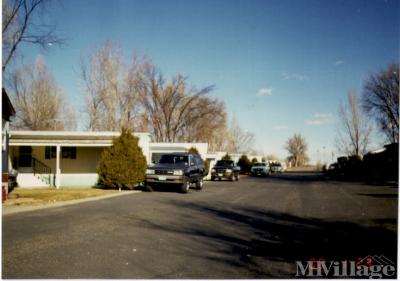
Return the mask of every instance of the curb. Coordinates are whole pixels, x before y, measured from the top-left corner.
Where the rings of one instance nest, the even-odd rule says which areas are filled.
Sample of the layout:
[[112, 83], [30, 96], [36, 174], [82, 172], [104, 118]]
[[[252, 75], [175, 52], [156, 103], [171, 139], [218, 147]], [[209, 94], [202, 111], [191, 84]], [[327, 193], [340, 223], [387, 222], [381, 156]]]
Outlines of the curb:
[[20, 213], [33, 211], [64, 206], [73, 205], [87, 202], [100, 200], [115, 197], [132, 194], [139, 193], [143, 192], [135, 190], [133, 191], [125, 191], [112, 194], [110, 194], [99, 196], [90, 197], [81, 199], [77, 199], [68, 201], [62, 201], [55, 203], [49, 203], [44, 205], [30, 206], [2, 206], [2, 212], [1, 212], [3, 216], [15, 214]]

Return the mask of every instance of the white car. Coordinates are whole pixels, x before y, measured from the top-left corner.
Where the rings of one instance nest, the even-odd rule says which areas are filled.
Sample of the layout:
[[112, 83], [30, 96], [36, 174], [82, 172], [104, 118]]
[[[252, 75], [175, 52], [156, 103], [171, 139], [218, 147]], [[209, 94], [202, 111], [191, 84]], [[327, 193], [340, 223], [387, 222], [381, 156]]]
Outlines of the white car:
[[277, 162], [276, 163], [272, 163], [271, 166], [271, 172], [274, 173], [280, 173], [284, 172], [284, 168], [282, 164], [283, 163]]
[[268, 164], [269, 163], [255, 163], [251, 168], [251, 174], [252, 176], [261, 175], [266, 176], [270, 174], [270, 168]]

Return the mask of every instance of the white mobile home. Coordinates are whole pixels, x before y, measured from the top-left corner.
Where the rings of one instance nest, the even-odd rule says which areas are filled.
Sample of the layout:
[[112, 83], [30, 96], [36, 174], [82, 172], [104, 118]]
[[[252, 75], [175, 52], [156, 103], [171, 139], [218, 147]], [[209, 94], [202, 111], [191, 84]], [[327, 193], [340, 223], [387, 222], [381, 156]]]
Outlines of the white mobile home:
[[[10, 155], [9, 160], [12, 167], [18, 171], [17, 183], [22, 187], [57, 186], [92, 186], [97, 183], [98, 177], [96, 170], [97, 164], [103, 149], [112, 145], [112, 140], [121, 134], [117, 132], [75, 132], [53, 131], [10, 131]], [[150, 134], [146, 133], [134, 133], [139, 139], [139, 144], [148, 163], [150, 158], [149, 143], [150, 145]]]
[[150, 143], [150, 147], [151, 159], [152, 162], [158, 162], [159, 159], [162, 154], [174, 152], [186, 152], [192, 147], [196, 148], [200, 155], [203, 159], [206, 159], [208, 148], [208, 144], [206, 143]]
[[3, 195], [8, 193], [8, 187], [9, 173], [8, 175], [9, 167], [8, 163], [9, 155], [9, 126], [11, 117], [15, 116], [16, 112], [4, 88], [2, 88], [2, 133], [1, 144], [2, 162], [2, 200], [5, 200], [5, 195]]

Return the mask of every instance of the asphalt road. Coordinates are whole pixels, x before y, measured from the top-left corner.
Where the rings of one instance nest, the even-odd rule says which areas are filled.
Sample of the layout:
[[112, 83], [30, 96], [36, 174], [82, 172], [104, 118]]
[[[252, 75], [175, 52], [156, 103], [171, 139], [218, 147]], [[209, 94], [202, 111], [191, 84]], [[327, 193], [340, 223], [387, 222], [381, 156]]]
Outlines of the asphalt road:
[[328, 260], [353, 260], [370, 255], [384, 255], [396, 264], [398, 187], [327, 181], [310, 174], [291, 174], [267, 178], [243, 178], [238, 182], [206, 182], [203, 191], [191, 190], [189, 194], [161, 191], [135, 194], [61, 207], [5, 216], [3, 218], [2, 253], [2, 278], [212, 278], [286, 278], [295, 277], [296, 271], [295, 261], [304, 261], [314, 258], [324, 258]]

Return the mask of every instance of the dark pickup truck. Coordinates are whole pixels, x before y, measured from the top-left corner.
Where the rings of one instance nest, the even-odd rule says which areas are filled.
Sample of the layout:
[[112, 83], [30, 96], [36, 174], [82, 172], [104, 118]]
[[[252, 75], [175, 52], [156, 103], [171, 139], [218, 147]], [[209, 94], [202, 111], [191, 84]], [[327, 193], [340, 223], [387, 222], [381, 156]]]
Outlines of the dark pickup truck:
[[211, 174], [211, 179], [213, 182], [216, 178], [220, 180], [224, 178], [233, 181], [238, 181], [239, 179], [240, 167], [235, 165], [234, 161], [230, 160], [219, 160], [213, 168], [212, 167]]
[[184, 194], [188, 192], [192, 183], [195, 183], [197, 189], [201, 190], [203, 186], [203, 179], [205, 170], [203, 161], [199, 155], [190, 153], [173, 153], [171, 154], [166, 154], [162, 155], [159, 162], [152, 166], [147, 168], [146, 173], [145, 186], [148, 191], [152, 191], [154, 186], [163, 186], [172, 185], [179, 186], [180, 191]]

